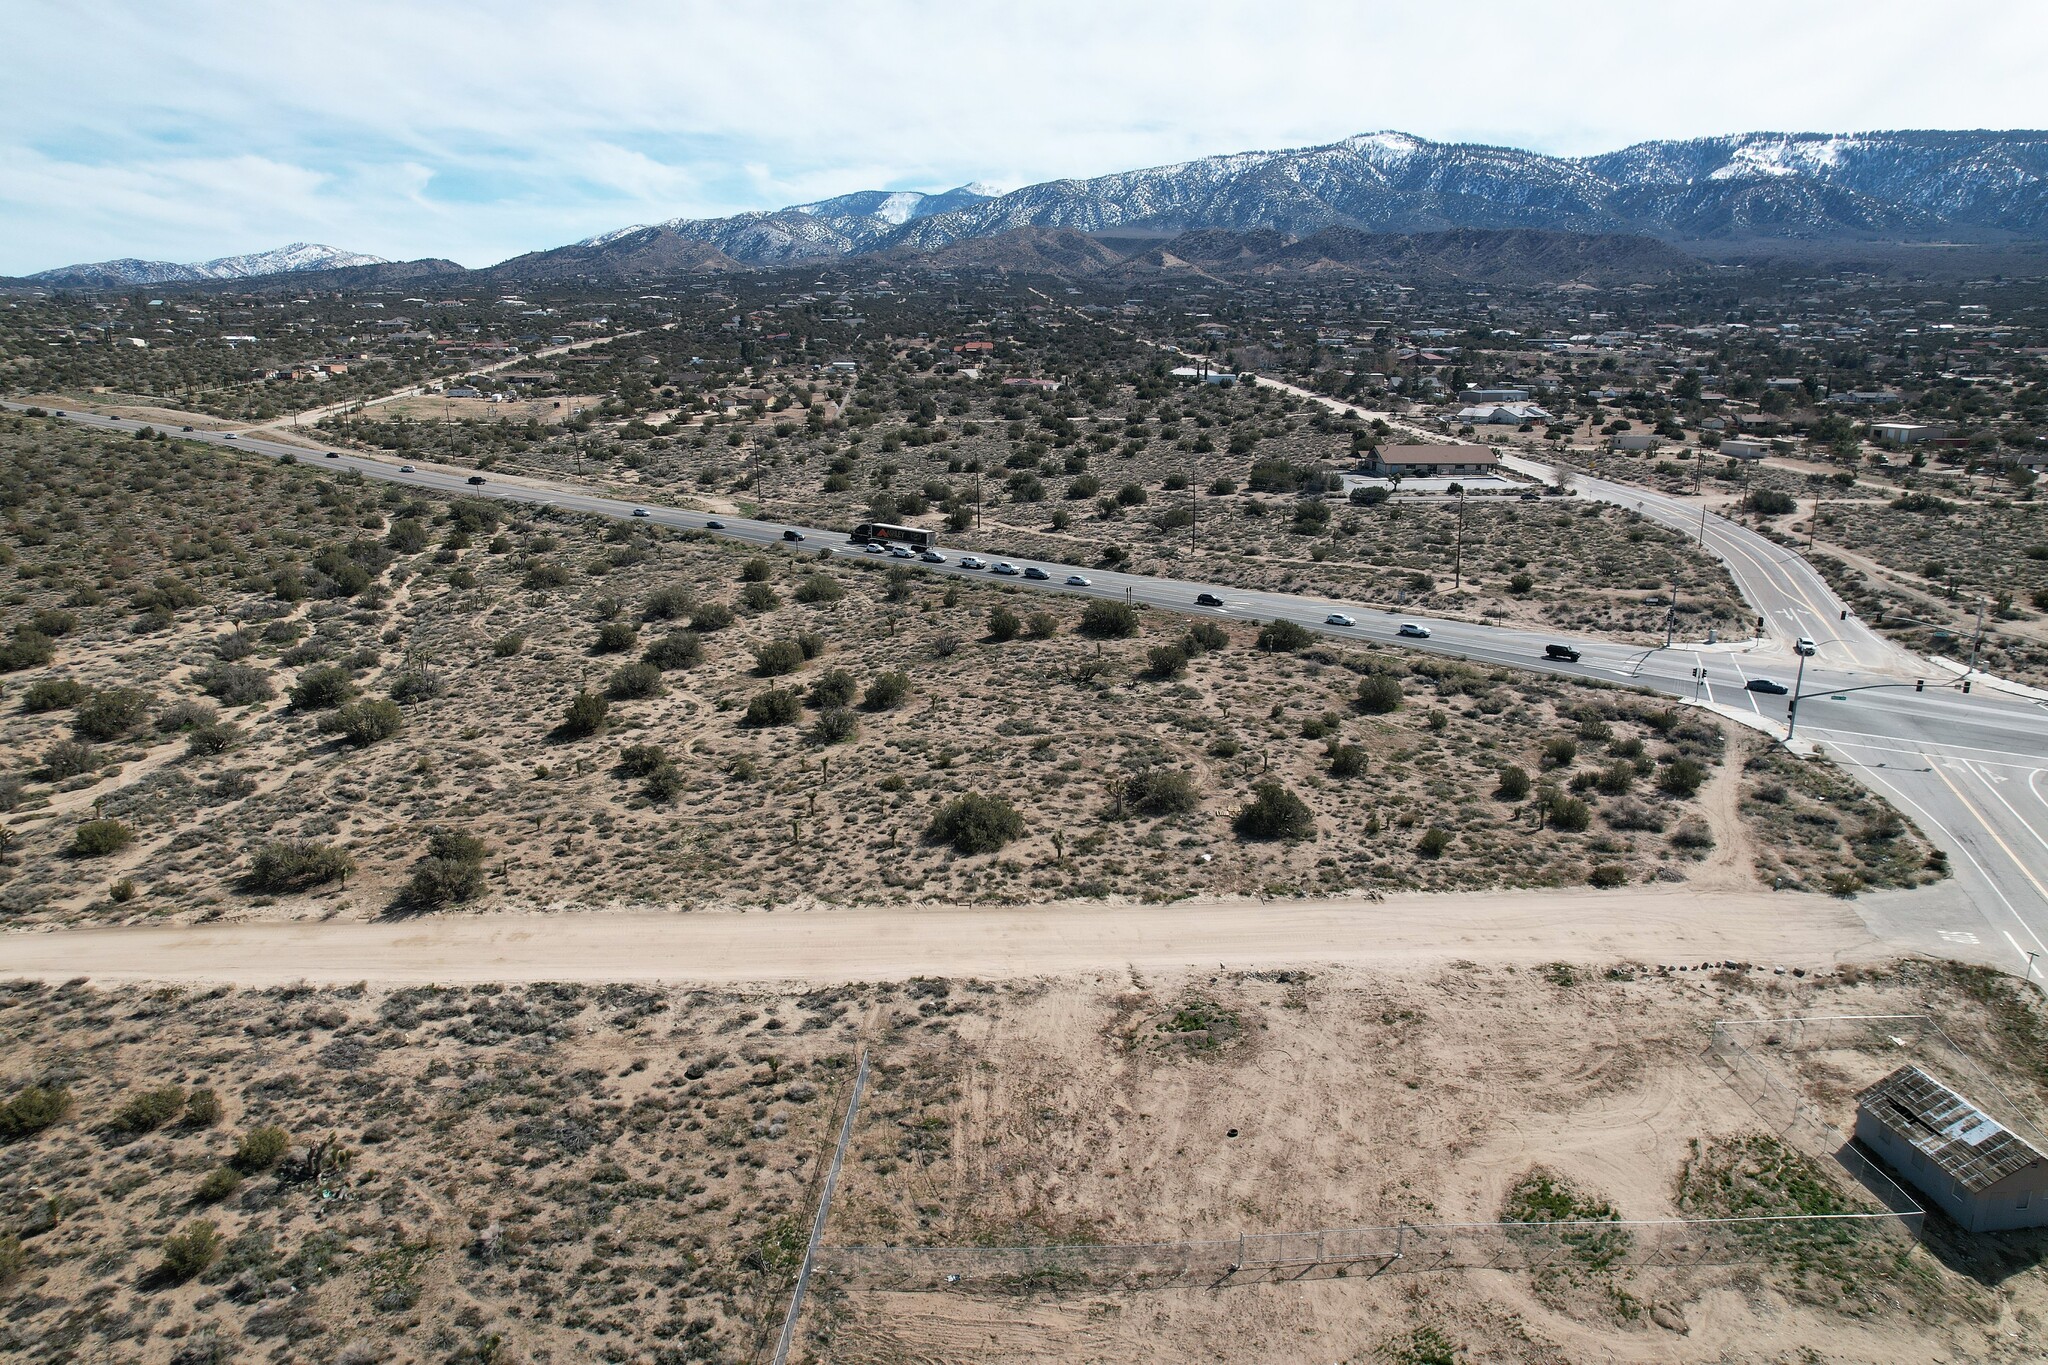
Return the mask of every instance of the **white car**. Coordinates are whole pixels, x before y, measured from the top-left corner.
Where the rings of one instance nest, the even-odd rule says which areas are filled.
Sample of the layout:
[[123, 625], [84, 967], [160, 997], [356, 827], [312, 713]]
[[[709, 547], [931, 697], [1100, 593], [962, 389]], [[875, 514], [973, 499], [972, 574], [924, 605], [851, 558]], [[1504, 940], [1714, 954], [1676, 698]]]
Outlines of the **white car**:
[[1332, 613], [1325, 617], [1325, 624], [1343, 627], [1350, 627], [1355, 625], [1354, 619], [1342, 613]]
[[863, 544], [863, 553], [876, 554], [881, 554], [886, 552], [887, 547], [880, 543], [871, 541]]
[[947, 562], [942, 554], [932, 549], [927, 548], [918, 555], [919, 559], [928, 563], [941, 564]]
[[1397, 634], [1402, 637], [1417, 638], [1429, 638], [1430, 634], [1429, 630], [1421, 624], [1414, 622], [1404, 622], [1399, 626]]
[[1066, 586], [1079, 587], [1091, 586], [1091, 580], [1079, 573], [1068, 575], [1064, 581]]
[[992, 572], [998, 575], [1009, 576], [1015, 576], [1020, 572], [1016, 566], [1007, 562], [997, 562], [992, 568]]
[[643, 507], [634, 507], [631, 511], [631, 516], [635, 518], [646, 518], [650, 516], [649, 511]]
[[406, 474], [411, 474], [416, 472], [415, 467], [409, 464], [400, 466], [400, 472]]
[[965, 555], [958, 561], [960, 568], [978, 570], [986, 567], [986, 562], [974, 555]]
[[1817, 653], [1817, 643], [1810, 638], [1801, 636], [1797, 640], [1794, 647], [1797, 655], [1811, 657]]
[[896, 545], [889, 548], [888, 553], [893, 557], [904, 559], [910, 559], [915, 557], [915, 552], [911, 547], [903, 545]]

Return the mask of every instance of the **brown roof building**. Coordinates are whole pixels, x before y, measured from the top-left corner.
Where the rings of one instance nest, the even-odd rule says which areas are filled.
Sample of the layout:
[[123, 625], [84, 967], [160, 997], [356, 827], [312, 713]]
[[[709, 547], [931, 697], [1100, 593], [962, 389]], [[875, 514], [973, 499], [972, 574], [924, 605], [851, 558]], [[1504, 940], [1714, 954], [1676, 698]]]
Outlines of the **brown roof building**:
[[1498, 471], [1499, 459], [1493, 450], [1485, 446], [1465, 444], [1455, 445], [1404, 444], [1383, 446], [1368, 455], [1364, 472], [1379, 477], [1428, 477], [1492, 475]]
[[2037, 1147], [1917, 1066], [1902, 1066], [1859, 1094], [1855, 1137], [1967, 1231], [1980, 1232], [2048, 1226], [2048, 1160]]

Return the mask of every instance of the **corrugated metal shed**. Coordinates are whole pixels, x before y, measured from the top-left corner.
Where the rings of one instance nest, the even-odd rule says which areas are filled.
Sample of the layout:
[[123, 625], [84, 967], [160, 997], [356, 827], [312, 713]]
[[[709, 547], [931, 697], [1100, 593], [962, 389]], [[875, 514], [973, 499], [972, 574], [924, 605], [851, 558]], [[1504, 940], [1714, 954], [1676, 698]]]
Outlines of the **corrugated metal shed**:
[[1963, 1097], [1916, 1066], [1902, 1066], [1858, 1095], [1859, 1104], [1872, 1118], [1925, 1155], [1969, 1193], [1977, 1193], [2045, 1158], [2042, 1153]]

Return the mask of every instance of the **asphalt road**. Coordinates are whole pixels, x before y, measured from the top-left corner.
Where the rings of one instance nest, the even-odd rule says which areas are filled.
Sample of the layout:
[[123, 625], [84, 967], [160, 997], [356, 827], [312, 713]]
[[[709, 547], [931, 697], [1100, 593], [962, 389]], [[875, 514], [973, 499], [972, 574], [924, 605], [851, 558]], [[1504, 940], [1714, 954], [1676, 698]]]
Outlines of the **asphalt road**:
[[[1817, 743], [1858, 772], [1950, 852], [1953, 880], [1936, 890], [1857, 901], [1875, 933], [1903, 947], [2029, 971], [2028, 951], [2041, 954], [2036, 980], [2048, 975], [2048, 708], [1977, 686], [1969, 696], [1945, 681], [1914, 690], [1911, 657], [1850, 617], [1805, 560], [1743, 528], [1709, 515], [1705, 549], [1721, 557], [1745, 596], [1775, 625], [1764, 640], [1647, 650], [1603, 640], [1405, 614], [1395, 608], [1012, 558], [1014, 566], [1044, 568], [1048, 580], [1002, 579], [1025, 590], [1121, 600], [1186, 614], [1262, 622], [1285, 618], [1328, 636], [1647, 688], [1708, 704], [1765, 729], [1784, 730], [1790, 698], [1746, 689], [1759, 676], [1792, 687], [1800, 676], [1789, 641], [1803, 634], [1818, 642], [1800, 688], [1799, 737]], [[476, 485], [469, 470], [338, 452], [326, 456], [252, 434], [197, 431], [171, 434], [442, 493], [484, 497], [698, 531], [715, 519], [730, 540], [873, 559], [838, 532], [628, 502], [525, 476], [487, 475]], [[1666, 525], [1698, 527], [1698, 504], [1576, 475], [1581, 494], [1633, 507]], [[88, 427], [131, 434], [146, 423], [66, 410], [64, 417]], [[962, 568], [949, 550], [946, 564], [922, 566], [937, 573], [987, 579], [989, 572]], [[1545, 659], [1545, 645], [1567, 643], [1581, 651], [1577, 663]], [[1425, 628], [1428, 638], [1400, 638], [1403, 621]], [[1221, 608], [1196, 605], [1202, 591], [1222, 598]], [[1332, 613], [1351, 617], [1351, 627], [1326, 623]]]

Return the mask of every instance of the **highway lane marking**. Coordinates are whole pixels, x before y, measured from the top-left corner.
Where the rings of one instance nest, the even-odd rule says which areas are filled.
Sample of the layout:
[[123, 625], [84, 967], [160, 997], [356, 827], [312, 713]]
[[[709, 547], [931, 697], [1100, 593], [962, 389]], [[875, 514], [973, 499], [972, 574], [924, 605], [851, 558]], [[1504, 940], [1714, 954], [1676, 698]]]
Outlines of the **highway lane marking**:
[[[1968, 750], [1975, 753], [2004, 754], [2023, 761], [2014, 763], [1997, 763], [1997, 766], [2023, 767], [2041, 762], [2041, 756], [2021, 752], [1950, 743], [1945, 741], [1936, 746], [1943, 750]], [[1816, 733], [1832, 736], [1846, 735], [1860, 738], [1896, 740], [1897, 736], [1872, 734], [1868, 732], [1847, 731], [1825, 726], [1809, 727]], [[1932, 760], [1932, 756], [1923, 749], [1901, 748], [1889, 748], [1883, 745], [1852, 743], [1845, 743], [1845, 747], [1866, 748], [1892, 752], [1915, 753]], [[1997, 762], [1994, 760], [1975, 760], [1983, 762]]]
[[[1985, 783], [1992, 796], [2012, 814], [2014, 818], [2043, 849], [2048, 851], [2048, 839], [2035, 829], [2030, 821], [2004, 797], [1992, 783], [2009, 781], [2011, 779], [1977, 772], [1966, 763], [1963, 769]], [[2036, 881], [2036, 886], [2042, 888], [2044, 899], [2048, 899], [2048, 888]]]
[[[1896, 803], [1915, 813], [1923, 826], [1938, 831], [1977, 872], [1984, 885], [1991, 890], [2026, 934], [2045, 950], [2048, 946], [2019, 913], [2011, 901], [1992, 878], [1984, 866], [1954, 832], [1930, 814], [1925, 807], [1907, 797], [1894, 786], [1865, 769], [1869, 779], [1885, 790]], [[2024, 957], [2024, 952], [2015, 941], [2015, 947]]]
[[[1982, 810], [1961, 791], [1937, 765], [1932, 770], [1935, 776], [1945, 784], [1968, 809], [1977, 814], [1986, 834], [2000, 847], [2018, 870], [2039, 893], [2044, 904], [2048, 904], [2048, 885], [2043, 884], [1990, 824], [1988, 820], [1982, 819]], [[2041, 942], [2040, 937], [2029, 929], [2030, 936], [2035, 938], [2037, 943]]]

